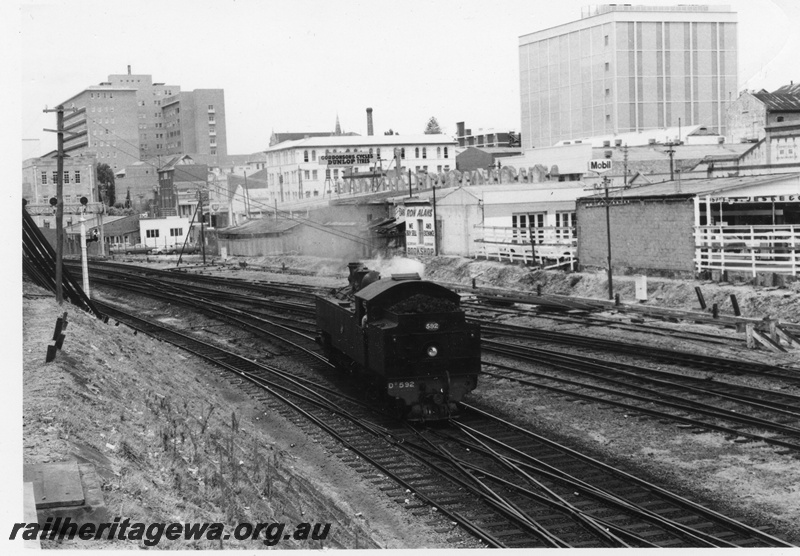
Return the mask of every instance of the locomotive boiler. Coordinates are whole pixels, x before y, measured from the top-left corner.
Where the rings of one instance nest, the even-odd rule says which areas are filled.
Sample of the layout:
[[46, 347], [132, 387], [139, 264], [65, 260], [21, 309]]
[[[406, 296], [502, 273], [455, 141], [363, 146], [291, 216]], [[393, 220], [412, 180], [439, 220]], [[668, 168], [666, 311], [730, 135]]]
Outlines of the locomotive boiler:
[[405, 419], [415, 421], [445, 419], [456, 415], [456, 403], [477, 386], [477, 377], [480, 370], [480, 331], [478, 325], [467, 323], [458, 294], [434, 282], [423, 280], [416, 274], [397, 275], [384, 279], [360, 263], [350, 263], [349, 287], [329, 297], [316, 297], [317, 324], [320, 332], [318, 339], [327, 357], [339, 367], [355, 375], [359, 384], [373, 397], [381, 400]]

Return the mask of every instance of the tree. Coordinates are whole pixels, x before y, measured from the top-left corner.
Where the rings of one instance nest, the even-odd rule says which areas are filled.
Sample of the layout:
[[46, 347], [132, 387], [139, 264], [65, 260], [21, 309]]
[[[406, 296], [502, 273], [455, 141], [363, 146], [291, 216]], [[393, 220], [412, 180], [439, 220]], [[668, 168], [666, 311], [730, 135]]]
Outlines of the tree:
[[97, 177], [97, 181], [100, 187], [101, 201], [105, 203], [108, 207], [113, 207], [115, 203], [115, 176], [113, 171], [109, 165], [104, 163], [98, 163], [96, 169]]
[[435, 117], [431, 117], [427, 124], [423, 134], [441, 134], [442, 130], [436, 118]]

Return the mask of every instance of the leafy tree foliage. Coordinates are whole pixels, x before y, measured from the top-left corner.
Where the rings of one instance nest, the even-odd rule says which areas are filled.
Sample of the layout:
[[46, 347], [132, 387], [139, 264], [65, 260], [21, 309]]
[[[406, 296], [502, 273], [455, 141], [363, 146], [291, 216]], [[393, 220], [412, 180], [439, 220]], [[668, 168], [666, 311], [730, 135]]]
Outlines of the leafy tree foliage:
[[424, 134], [441, 134], [442, 130], [436, 118], [435, 117], [431, 117], [428, 122], [424, 131]]
[[96, 168], [97, 178], [100, 188], [101, 199], [107, 206], [112, 207], [114, 206], [116, 200], [115, 195], [115, 177], [113, 169], [108, 164], [102, 163], [98, 163]]

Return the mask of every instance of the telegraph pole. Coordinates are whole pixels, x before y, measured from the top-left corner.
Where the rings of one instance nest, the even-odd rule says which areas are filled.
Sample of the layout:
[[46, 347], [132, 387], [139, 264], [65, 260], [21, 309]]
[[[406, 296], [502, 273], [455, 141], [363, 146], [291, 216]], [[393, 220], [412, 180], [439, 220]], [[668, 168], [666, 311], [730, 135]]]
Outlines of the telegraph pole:
[[674, 181], [674, 165], [673, 158], [676, 151], [672, 148], [678, 143], [672, 142], [674, 141], [670, 141], [663, 144], [669, 148], [665, 151], [668, 155], [670, 160], [670, 181]]
[[199, 208], [200, 230], [200, 238], [201, 246], [203, 261], [203, 265], [207, 264], [206, 263], [205, 243], [204, 232], [204, 222], [203, 203], [203, 199], [202, 190], [198, 190], [198, 204]]
[[610, 215], [609, 183], [609, 178], [604, 175], [603, 180], [604, 189], [605, 193], [604, 198], [606, 216], [607, 234], [607, 251], [608, 295], [609, 300], [613, 299], [613, 293], [611, 251], [611, 238]]
[[[611, 246], [610, 201], [609, 192], [610, 179], [607, 175], [602, 177], [602, 185], [604, 192], [603, 203], [605, 207], [606, 215], [607, 241], [607, 266], [608, 288], [608, 299], [614, 299], [613, 288], [612, 255]], [[597, 159], [589, 161], [589, 170], [600, 174], [612, 170], [611, 151], [606, 151], [606, 159]], [[593, 187], [597, 188], [597, 184]]]
[[53, 112], [57, 113], [57, 149], [56, 210], [56, 262], [55, 267], [56, 299], [59, 304], [63, 304], [63, 288], [62, 284], [63, 264], [63, 184], [64, 132], [63, 128], [64, 110], [63, 105], [59, 105], [53, 110], [45, 109], [44, 113]]

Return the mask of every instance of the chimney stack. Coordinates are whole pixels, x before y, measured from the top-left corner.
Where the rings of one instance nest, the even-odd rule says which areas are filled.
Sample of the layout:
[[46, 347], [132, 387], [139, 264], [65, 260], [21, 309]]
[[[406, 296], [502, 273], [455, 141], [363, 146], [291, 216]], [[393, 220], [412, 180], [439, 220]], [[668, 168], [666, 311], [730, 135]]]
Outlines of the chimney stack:
[[373, 111], [371, 107], [366, 108], [367, 118], [367, 135], [372, 137], [373, 133], [373, 122], [372, 111]]
[[131, 67], [129, 64], [127, 67], [127, 71], [128, 75], [131, 75]]

